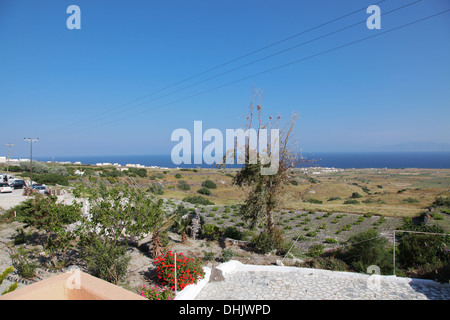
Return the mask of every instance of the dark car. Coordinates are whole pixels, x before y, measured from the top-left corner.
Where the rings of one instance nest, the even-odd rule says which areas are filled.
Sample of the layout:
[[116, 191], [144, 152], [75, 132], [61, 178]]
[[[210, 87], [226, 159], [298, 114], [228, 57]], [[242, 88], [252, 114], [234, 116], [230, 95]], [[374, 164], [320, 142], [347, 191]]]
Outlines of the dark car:
[[13, 189], [21, 189], [25, 187], [26, 186], [25, 181], [21, 180], [16, 180], [10, 184]]

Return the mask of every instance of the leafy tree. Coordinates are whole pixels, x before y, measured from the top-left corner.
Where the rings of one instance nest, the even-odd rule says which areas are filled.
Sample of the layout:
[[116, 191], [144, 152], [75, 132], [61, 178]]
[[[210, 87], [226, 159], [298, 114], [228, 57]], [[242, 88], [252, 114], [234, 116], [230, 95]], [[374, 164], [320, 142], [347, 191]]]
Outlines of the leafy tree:
[[60, 203], [56, 203], [57, 197], [53, 196], [48, 197], [37, 193], [33, 198], [27, 200], [14, 208], [13, 208], [17, 215], [16, 220], [25, 223], [25, 228], [31, 227], [44, 232], [45, 238], [44, 247], [49, 254], [54, 267], [58, 267], [57, 255], [65, 252], [70, 247], [70, 243], [75, 237], [74, 233], [67, 229], [67, 225], [71, 224], [79, 220], [81, 216], [81, 204], [74, 202], [70, 205]]
[[143, 190], [126, 185], [107, 188], [102, 183], [96, 188], [87, 188], [79, 187], [74, 193], [77, 197], [88, 196], [89, 206], [89, 215], [83, 217], [82, 232], [89, 233], [93, 230], [106, 241], [116, 245], [123, 240], [130, 241], [136, 241], [152, 231], [158, 223], [165, 215], [162, 209], [162, 199], [155, 200], [151, 197], [148, 197]]
[[[135, 242], [152, 232], [153, 252], [155, 255], [162, 254], [160, 234], [165, 230], [173, 223], [174, 215], [169, 218], [162, 208], [163, 200], [147, 196], [143, 190], [124, 185], [107, 188], [101, 183], [97, 188], [87, 188], [80, 186], [73, 193], [80, 197], [88, 197], [90, 208], [89, 213], [83, 220], [82, 227], [79, 231], [81, 236], [85, 239], [85, 253], [88, 255], [95, 253], [97, 249], [101, 252], [107, 252], [116, 248], [124, 247], [127, 242]], [[113, 252], [119, 258], [118, 263], [126, 262], [126, 258], [120, 256], [121, 253], [125, 254], [126, 250], [118, 250]], [[117, 266], [111, 265], [111, 267], [117, 268]]]
[[[32, 167], [33, 173], [40, 174], [49, 172], [49, 168], [45, 163], [41, 162], [33, 161], [32, 163]], [[24, 162], [20, 162], [20, 170], [26, 172], [30, 172], [30, 161], [22, 161]]]

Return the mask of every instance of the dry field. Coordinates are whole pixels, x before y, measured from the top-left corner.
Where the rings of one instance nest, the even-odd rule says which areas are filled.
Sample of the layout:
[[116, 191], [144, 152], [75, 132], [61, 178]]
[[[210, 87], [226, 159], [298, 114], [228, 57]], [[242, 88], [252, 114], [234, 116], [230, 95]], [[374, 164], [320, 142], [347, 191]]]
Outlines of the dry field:
[[[304, 175], [300, 170], [295, 172], [291, 183], [287, 184], [281, 209], [290, 210], [311, 210], [327, 212], [336, 212], [381, 215], [389, 217], [414, 217], [419, 215], [427, 209], [438, 196], [450, 195], [450, 169], [345, 169], [341, 172], [313, 174]], [[198, 195], [197, 190], [201, 188], [201, 183], [208, 179], [214, 181], [217, 185], [217, 189], [212, 189], [212, 195], [206, 197], [217, 205], [227, 205], [238, 204], [244, 199], [245, 191], [238, 188], [232, 184], [233, 170], [198, 169], [197, 172], [189, 171], [151, 169], [148, 173], [148, 178], [121, 178], [138, 185], [145, 187], [157, 182], [165, 187], [163, 198], [182, 199], [189, 195]], [[180, 180], [184, 180], [191, 186], [190, 190], [181, 190], [176, 186]], [[355, 200], [359, 202], [355, 204], [344, 204], [348, 200]], [[352, 193], [358, 193], [362, 197], [352, 199]], [[181, 174], [181, 178], [175, 178], [176, 173]]]

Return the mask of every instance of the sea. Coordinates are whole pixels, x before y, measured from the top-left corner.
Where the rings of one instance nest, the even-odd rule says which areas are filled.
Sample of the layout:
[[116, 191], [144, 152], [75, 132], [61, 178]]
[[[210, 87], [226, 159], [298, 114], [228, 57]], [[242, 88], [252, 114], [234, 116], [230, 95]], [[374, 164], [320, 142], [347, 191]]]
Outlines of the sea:
[[[307, 160], [312, 160], [308, 163], [302, 163], [298, 166], [305, 167], [312, 166], [338, 168], [346, 169], [353, 168], [390, 168], [394, 169], [403, 168], [450, 168], [450, 151], [434, 152], [429, 151], [425, 152], [315, 152], [317, 153], [307, 152], [300, 155]], [[66, 156], [42, 156], [33, 157], [38, 161], [73, 162], [78, 162], [94, 165], [98, 163], [116, 163], [124, 166], [127, 164], [139, 164], [147, 167], [180, 168], [215, 168], [217, 165], [197, 164], [174, 164], [170, 155], [108, 155]], [[236, 164], [226, 167], [237, 168], [241, 166]]]

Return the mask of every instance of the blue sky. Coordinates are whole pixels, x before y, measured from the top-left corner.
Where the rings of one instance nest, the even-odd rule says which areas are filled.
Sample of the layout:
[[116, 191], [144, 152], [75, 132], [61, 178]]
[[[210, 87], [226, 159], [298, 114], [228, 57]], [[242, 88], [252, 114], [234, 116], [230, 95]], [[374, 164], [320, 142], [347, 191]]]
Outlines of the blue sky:
[[[203, 120], [203, 128], [237, 128], [243, 126], [253, 87], [264, 91], [263, 117], [278, 116], [287, 119], [295, 111], [299, 115], [295, 129], [295, 139], [304, 151], [360, 151], [395, 150], [395, 145], [435, 144], [438, 149], [448, 149], [450, 142], [450, 12], [404, 28], [322, 54], [329, 50], [403, 25], [449, 9], [450, 3], [445, 0], [425, 0], [388, 14], [384, 13], [415, 1], [389, 0], [381, 2], [381, 30], [369, 30], [364, 22], [370, 15], [363, 10], [340, 20], [288, 40], [155, 94], [151, 93], [306, 30], [378, 2], [361, 0], [300, 1], [286, 0], [189, 0], [155, 1], [133, 0], [97, 1], [69, 0], [47, 1], [1, 0], [0, 5], [0, 105], [2, 124], [0, 155], [7, 155], [6, 143], [15, 143], [12, 157], [28, 157], [30, 144], [23, 137], [40, 137], [33, 151], [36, 156], [168, 154], [176, 143], [170, 141], [171, 132], [179, 127], [193, 130], [194, 120]], [[77, 4], [81, 10], [81, 30], [69, 30], [66, 25], [68, 5]], [[359, 22], [356, 26], [230, 72], [230, 70]], [[303, 58], [308, 59], [255, 77], [251, 76]]]

